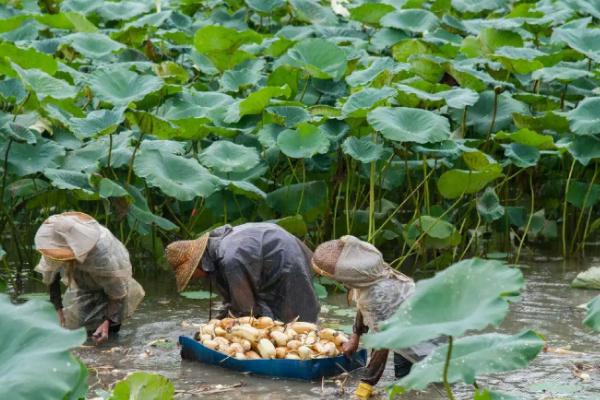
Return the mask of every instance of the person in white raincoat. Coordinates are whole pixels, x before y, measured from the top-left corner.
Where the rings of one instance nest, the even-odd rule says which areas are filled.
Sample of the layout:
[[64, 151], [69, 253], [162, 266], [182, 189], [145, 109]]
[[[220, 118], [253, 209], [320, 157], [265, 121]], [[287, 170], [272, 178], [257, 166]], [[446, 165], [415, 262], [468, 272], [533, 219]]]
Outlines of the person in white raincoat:
[[[78, 212], [68, 212], [51, 216], [42, 223], [35, 235], [35, 244], [42, 257], [35, 270], [42, 274], [43, 282], [49, 286], [50, 299], [57, 311], [58, 317], [62, 326], [72, 329], [84, 327], [96, 342], [100, 343], [108, 339], [110, 333], [117, 333], [123, 321], [132, 315], [145, 295], [143, 288], [132, 276], [132, 268], [127, 249], [111, 232], [89, 215]], [[63, 301], [60, 285], [61, 280], [67, 287]]]
[[[415, 284], [411, 278], [393, 269], [384, 261], [381, 253], [376, 247], [353, 236], [348, 235], [336, 240], [325, 242], [318, 246], [313, 255], [312, 262], [313, 270], [318, 274], [329, 278], [342, 284], [353, 291], [353, 298], [358, 308], [353, 327], [353, 334], [343, 348], [345, 354], [350, 355], [358, 349], [360, 336], [368, 331], [377, 332], [379, 324], [392, 316], [401, 304], [414, 292]], [[389, 353], [388, 348], [371, 351], [370, 360], [355, 394], [360, 399], [368, 399], [384, 371]], [[433, 350], [438, 342], [432, 341], [394, 352], [395, 375], [399, 379], [409, 373], [413, 363], [423, 358]]]

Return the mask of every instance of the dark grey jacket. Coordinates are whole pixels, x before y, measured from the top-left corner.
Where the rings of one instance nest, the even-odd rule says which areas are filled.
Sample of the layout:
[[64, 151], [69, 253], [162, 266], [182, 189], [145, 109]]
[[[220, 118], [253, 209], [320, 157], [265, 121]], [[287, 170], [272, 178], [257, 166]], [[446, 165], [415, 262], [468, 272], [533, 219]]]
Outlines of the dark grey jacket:
[[225, 303], [224, 313], [230, 312], [236, 316], [248, 315], [267, 316], [286, 322], [298, 317], [300, 321], [316, 322], [320, 307], [312, 285], [312, 271], [310, 264], [312, 253], [301, 241], [277, 225], [270, 223], [249, 223], [234, 227], [226, 225], [213, 230], [210, 234], [208, 245], [201, 263], [202, 269], [208, 273]]

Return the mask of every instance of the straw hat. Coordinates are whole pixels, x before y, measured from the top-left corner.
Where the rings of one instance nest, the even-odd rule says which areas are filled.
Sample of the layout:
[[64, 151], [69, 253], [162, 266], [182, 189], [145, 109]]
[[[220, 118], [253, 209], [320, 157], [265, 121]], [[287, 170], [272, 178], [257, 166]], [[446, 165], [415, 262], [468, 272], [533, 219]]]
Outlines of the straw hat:
[[313, 254], [311, 262], [314, 271], [318, 274], [329, 278], [333, 278], [335, 274], [336, 264], [345, 244], [342, 240], [332, 240], [323, 243], [317, 247]]
[[[58, 261], [70, 261], [78, 258], [76, 252], [70, 245], [70, 241], [57, 231], [57, 227], [65, 217], [75, 217], [75, 219], [83, 223], [96, 222], [94, 218], [87, 214], [81, 212], [71, 211], [51, 216], [45, 220], [38, 230], [35, 237], [37, 251], [47, 258]], [[84, 224], [79, 227], [71, 229], [73, 232], [82, 234], [75, 238], [77, 245], [77, 252], [80, 256], [85, 254], [93, 248], [99, 239], [100, 231], [97, 224], [88, 225]]]
[[166, 256], [167, 260], [175, 274], [177, 290], [180, 292], [185, 289], [199, 264], [208, 244], [209, 234], [207, 233], [195, 240], [176, 241], [168, 245], [166, 249]]

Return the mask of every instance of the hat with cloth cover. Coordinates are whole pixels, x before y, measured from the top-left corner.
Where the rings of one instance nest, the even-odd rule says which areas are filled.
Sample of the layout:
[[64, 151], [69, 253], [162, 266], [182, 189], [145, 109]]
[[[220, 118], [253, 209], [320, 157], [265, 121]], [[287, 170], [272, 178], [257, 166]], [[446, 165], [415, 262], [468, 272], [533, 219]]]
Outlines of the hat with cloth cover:
[[374, 246], [351, 235], [346, 235], [337, 240], [328, 241], [323, 243], [316, 248], [311, 261], [313, 269], [317, 274], [324, 276], [356, 289], [368, 287], [381, 280], [391, 278], [409, 282], [413, 280], [401, 273], [392, 269], [383, 259], [381, 252]]
[[186, 288], [194, 272], [198, 266], [206, 250], [210, 233], [207, 233], [194, 240], [177, 241], [168, 245], [166, 249], [166, 257], [168, 262], [175, 274], [177, 290], [180, 292]]
[[100, 225], [93, 217], [81, 212], [67, 212], [51, 216], [44, 221], [37, 231], [34, 240], [36, 248], [46, 259], [57, 261], [67, 261], [76, 260], [81, 263], [84, 262], [89, 252], [96, 246], [101, 235]]

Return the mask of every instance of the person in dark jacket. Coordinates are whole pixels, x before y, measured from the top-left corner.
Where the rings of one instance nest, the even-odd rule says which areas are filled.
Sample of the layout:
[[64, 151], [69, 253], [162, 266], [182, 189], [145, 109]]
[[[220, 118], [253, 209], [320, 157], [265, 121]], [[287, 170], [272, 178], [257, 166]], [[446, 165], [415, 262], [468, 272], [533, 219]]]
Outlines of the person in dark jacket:
[[217, 318], [222, 318], [230, 314], [237, 317], [250, 315], [259, 316], [267, 316], [287, 323], [297, 318], [301, 321], [316, 322], [320, 307], [312, 285], [312, 274], [310, 264], [312, 253], [303, 242], [277, 225], [270, 223], [249, 223], [234, 227], [224, 225], [194, 240], [172, 242], [166, 249], [166, 257], [175, 274], [178, 292], [184, 290], [192, 278], [208, 278], [223, 298], [224, 306]]

